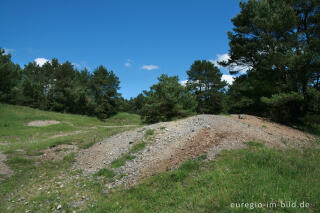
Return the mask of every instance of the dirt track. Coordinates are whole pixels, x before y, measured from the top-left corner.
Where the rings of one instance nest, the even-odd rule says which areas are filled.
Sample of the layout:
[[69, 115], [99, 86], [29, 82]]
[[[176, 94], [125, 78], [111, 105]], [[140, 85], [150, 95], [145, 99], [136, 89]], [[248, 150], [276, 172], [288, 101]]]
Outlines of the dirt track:
[[[146, 177], [162, 171], [175, 168], [187, 159], [194, 158], [206, 153], [209, 160], [213, 160], [218, 152], [225, 149], [235, 149], [247, 146], [243, 143], [252, 140], [264, 142], [265, 145], [278, 148], [301, 147], [307, 145], [310, 140], [313, 140], [313, 136], [294, 129], [289, 127], [269, 122], [257, 117], [246, 115], [244, 119], [240, 119], [236, 116], [199, 115], [193, 117], [177, 121], [154, 124], [149, 126], [121, 133], [96, 144], [89, 149], [78, 152], [74, 166], [75, 169], [82, 169], [85, 174], [90, 174], [95, 172], [102, 168], [109, 167], [112, 161], [127, 153], [134, 144], [144, 141], [148, 144], [144, 149], [137, 153], [135, 158], [116, 170], [117, 173], [126, 174], [123, 178], [112, 185], [111, 187], [121, 184], [128, 186], [133, 185]], [[146, 139], [145, 132], [149, 129], [155, 130], [155, 135]]]

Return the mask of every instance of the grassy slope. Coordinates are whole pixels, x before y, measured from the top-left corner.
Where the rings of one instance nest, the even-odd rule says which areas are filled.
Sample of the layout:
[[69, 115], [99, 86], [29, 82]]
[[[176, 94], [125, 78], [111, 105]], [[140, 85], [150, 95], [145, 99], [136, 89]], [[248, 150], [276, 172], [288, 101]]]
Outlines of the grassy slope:
[[[44, 111], [31, 108], [4, 104], [0, 104], [0, 141], [7, 142], [8, 145], [4, 146], [0, 146], [0, 151], [7, 153], [11, 153], [18, 149], [22, 149], [30, 153], [35, 152], [54, 145], [65, 143], [76, 143], [82, 148], [86, 148], [96, 142], [103, 138], [124, 130], [129, 128], [113, 128], [107, 129], [100, 126], [136, 125], [140, 124], [140, 116], [126, 113], [120, 113], [108, 119], [104, 122], [98, 120], [97, 118], [85, 116]], [[32, 127], [25, 125], [29, 122], [35, 120], [56, 120], [61, 122], [60, 124], [41, 127]], [[60, 134], [70, 133], [76, 131], [83, 131], [83, 133], [69, 136], [54, 138], [49, 137]]]
[[[8, 155], [7, 164], [14, 170], [15, 174], [10, 178], [0, 182], [0, 212], [24, 212], [28, 210], [47, 212], [55, 208], [56, 202], [63, 203], [60, 198], [59, 192], [56, 191], [56, 183], [60, 181], [66, 181], [67, 178], [80, 173], [77, 171], [70, 171], [70, 167], [73, 160], [73, 154], [70, 154], [60, 161], [55, 162], [34, 160], [28, 158], [28, 155], [37, 155], [41, 154], [41, 150], [60, 144], [75, 144], [81, 149], [86, 148], [103, 139], [117, 133], [130, 129], [135, 127], [115, 127], [126, 125], [141, 125], [140, 116], [126, 113], [120, 113], [110, 118], [103, 122], [93, 117], [84, 116], [43, 111], [31, 108], [4, 104], [0, 104], [0, 151]], [[57, 120], [62, 123], [59, 124], [41, 127], [32, 127], [25, 125], [29, 122], [35, 120]], [[61, 189], [67, 197], [62, 199], [68, 201], [71, 195], [76, 191], [81, 191], [76, 184], [71, 184], [69, 189], [68, 187]], [[52, 136], [71, 133], [76, 131], [81, 131], [80, 134], [62, 136], [55, 138], [51, 138]], [[79, 183], [83, 181], [91, 183], [86, 177], [80, 177]], [[41, 187], [49, 189], [48, 193], [41, 191]], [[112, 126], [112, 128], [105, 128], [105, 126]], [[84, 194], [91, 193], [85, 190]], [[39, 206], [40, 204], [45, 206]]]
[[[107, 129], [103, 128], [88, 129], [88, 127], [106, 125], [139, 124], [138, 116], [121, 114], [114, 117], [104, 123], [89, 117], [47, 112], [21, 107], [6, 105], [0, 105], [0, 141], [9, 141], [9, 145], [0, 147], [4, 151], [9, 153], [8, 163], [15, 172], [14, 176], [0, 183], [0, 212], [24, 212], [29, 209], [33, 212], [53, 212], [59, 204], [68, 212], [76, 211], [95, 212], [249, 212], [248, 208], [231, 208], [229, 204], [241, 202], [265, 203], [286, 201], [307, 202], [312, 205], [309, 209], [286, 208], [277, 207], [277, 212], [320, 212], [320, 155], [319, 146], [320, 140], [316, 141], [313, 148], [301, 151], [293, 150], [286, 150], [282, 151], [270, 149], [254, 142], [247, 142], [249, 149], [226, 151], [220, 154], [215, 162], [205, 162], [201, 160], [188, 161], [176, 171], [163, 173], [150, 178], [142, 184], [128, 190], [120, 189], [109, 191], [105, 184], [109, 183], [111, 179], [119, 178], [110, 171], [101, 171], [101, 176], [97, 175], [88, 177], [82, 176], [80, 171], [74, 171], [70, 170], [73, 159], [73, 154], [66, 156], [63, 160], [54, 162], [38, 162], [28, 159], [18, 153], [14, 152], [15, 147], [32, 151], [38, 150], [49, 145], [74, 142], [81, 148], [93, 144], [92, 137], [99, 139], [123, 130], [118, 128]], [[36, 128], [23, 126], [27, 122], [39, 119], [50, 119], [71, 122], [73, 126], [62, 124], [46, 127]], [[87, 133], [50, 140], [46, 139], [50, 134], [87, 129]], [[273, 209], [255, 208], [253, 212], [269, 212]], [[32, 141], [38, 141], [35, 146]], [[16, 128], [18, 134], [14, 134]]]
[[[248, 212], [250, 208], [257, 212], [269, 212], [273, 210], [277, 210], [277, 212], [320, 212], [320, 149], [306, 149], [302, 153], [296, 150], [288, 150], [282, 151], [269, 149], [262, 146], [257, 146], [253, 143], [249, 143], [250, 148], [241, 150], [227, 151], [220, 154], [216, 162], [210, 162], [206, 163], [199, 160], [189, 161], [182, 165], [180, 169], [172, 172], [167, 172], [153, 177], [144, 183], [128, 190], [121, 190], [110, 194], [106, 197], [100, 196], [94, 207], [90, 208], [90, 212], [231, 212]], [[310, 208], [281, 208], [281, 202], [290, 202], [299, 204], [305, 202], [310, 204]], [[232, 203], [249, 203], [249, 207], [231, 208]], [[267, 204], [276, 203], [279, 207], [259, 208], [258, 203]]]

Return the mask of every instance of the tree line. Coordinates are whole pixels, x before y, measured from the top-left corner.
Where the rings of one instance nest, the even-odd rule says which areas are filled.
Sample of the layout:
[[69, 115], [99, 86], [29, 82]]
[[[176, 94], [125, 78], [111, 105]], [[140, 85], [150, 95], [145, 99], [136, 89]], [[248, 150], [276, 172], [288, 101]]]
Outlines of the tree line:
[[28, 64], [22, 69], [11, 61], [10, 56], [5, 54], [4, 50], [0, 50], [0, 101], [14, 104], [25, 105], [46, 110], [50, 110], [96, 116], [102, 119], [106, 118], [119, 111], [131, 112], [140, 114], [145, 122], [152, 123], [160, 121], [166, 121], [195, 114], [244, 113], [265, 116], [282, 123], [312, 125], [320, 122], [320, 2], [316, 0], [250, 0], [240, 2], [241, 11], [232, 21], [234, 26], [233, 30], [228, 32], [229, 42], [229, 60], [220, 62], [220, 65], [227, 67], [230, 73], [235, 75], [235, 80], [231, 86], [221, 79], [222, 74], [218, 67], [206, 60], [196, 60], [187, 71], [188, 79], [186, 85], [181, 85], [177, 76], [161, 75], [158, 79], [158, 83], [152, 85], [148, 91], [144, 91], [136, 97], [129, 100], [124, 99], [118, 92], [119, 88], [119, 78], [112, 72], [101, 66], [91, 72], [85, 69], [80, 71], [74, 68], [70, 62], [60, 63], [56, 58], [41, 67], [34, 62]]
[[115, 75], [113, 71], [108, 71], [105, 67], [100, 66], [91, 73], [86, 69], [79, 71], [69, 62], [61, 63], [56, 59], [46, 63], [41, 66], [34, 62], [28, 63], [23, 69], [18, 65], [14, 64], [11, 60], [11, 56], [6, 54], [3, 49], [0, 49], [0, 101], [12, 104], [22, 105], [40, 109], [61, 112], [72, 113], [99, 117], [101, 119], [106, 118], [116, 113], [118, 110], [120, 96], [118, 92], [119, 86], [119, 78]]

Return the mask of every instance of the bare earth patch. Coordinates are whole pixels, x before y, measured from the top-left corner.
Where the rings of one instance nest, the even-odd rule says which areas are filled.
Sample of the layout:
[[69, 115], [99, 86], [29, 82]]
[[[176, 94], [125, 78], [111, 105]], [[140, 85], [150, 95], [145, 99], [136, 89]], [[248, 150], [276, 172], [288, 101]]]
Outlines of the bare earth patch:
[[4, 178], [10, 177], [13, 173], [13, 171], [7, 166], [5, 162], [6, 162], [6, 155], [5, 155], [1, 153], [0, 154], [0, 181]]
[[76, 152], [78, 149], [76, 145], [70, 144], [62, 144], [54, 147], [48, 148], [44, 150], [40, 151], [44, 154], [37, 156], [32, 156], [32, 158], [37, 159], [45, 160], [45, 161], [49, 160], [54, 161], [61, 160], [68, 154], [72, 152]]
[[61, 123], [59, 122], [61, 121], [51, 120], [34, 120], [36, 121], [32, 121], [27, 124], [27, 126], [30, 126], [39, 127], [53, 125]]
[[[149, 176], [167, 170], [176, 169], [184, 160], [195, 158], [206, 153], [208, 160], [213, 160], [221, 150], [225, 150], [243, 148], [247, 146], [244, 142], [251, 141], [259, 141], [263, 143], [267, 146], [278, 148], [297, 148], [308, 146], [310, 141], [315, 138], [311, 135], [283, 125], [273, 123], [254, 116], [245, 115], [243, 120], [235, 116], [198, 115], [193, 117], [171, 122], [166, 122], [150, 125], [146, 127], [125, 132], [119, 134], [111, 137], [85, 150], [81, 150], [76, 156], [75, 169], [82, 169], [85, 174], [91, 174], [102, 168], [110, 167], [112, 161], [117, 159], [128, 152], [133, 145], [143, 141], [147, 144], [144, 149], [134, 154], [137, 158], [127, 161], [125, 165], [115, 169], [116, 173], [125, 175], [122, 179], [118, 180], [109, 187], [112, 187], [123, 184], [127, 187], [134, 185]], [[155, 131], [155, 135], [146, 139], [145, 134], [149, 128]]]

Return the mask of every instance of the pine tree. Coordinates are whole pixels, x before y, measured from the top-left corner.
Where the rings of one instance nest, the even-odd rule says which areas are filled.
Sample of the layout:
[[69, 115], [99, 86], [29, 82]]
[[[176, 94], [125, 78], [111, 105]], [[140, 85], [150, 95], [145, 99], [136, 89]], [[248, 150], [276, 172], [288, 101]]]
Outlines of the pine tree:
[[191, 92], [191, 93], [195, 95], [198, 103], [197, 112], [200, 113], [221, 113], [224, 109], [224, 89], [227, 85], [226, 82], [221, 80], [222, 74], [218, 68], [213, 64], [209, 61], [203, 60], [197, 60], [191, 65], [190, 70], [187, 71], [188, 77], [187, 87]]
[[174, 118], [178, 118], [187, 116], [193, 114], [197, 105], [195, 98], [190, 94], [188, 93], [187, 89], [180, 84], [177, 76], [170, 77], [163, 74], [158, 79], [159, 82], [150, 87], [150, 91], [144, 91], [145, 96], [146, 96], [144, 105], [141, 110], [141, 114], [144, 120], [148, 123], [153, 123], [161, 121], [168, 121]]
[[109, 72], [105, 67], [101, 66], [100, 66], [93, 72], [93, 76], [91, 82], [91, 89], [93, 96], [95, 99], [97, 105], [96, 108], [96, 113], [99, 118], [103, 119], [108, 117], [115, 113], [116, 113], [116, 109], [117, 107], [116, 105], [119, 95], [117, 91], [120, 87], [119, 86], [120, 82], [118, 77], [111, 71]]
[[11, 60], [11, 55], [5, 53], [5, 50], [0, 48], [0, 101], [11, 103], [15, 103], [15, 98], [17, 91], [17, 87], [19, 83], [21, 70], [19, 66], [14, 64]]

